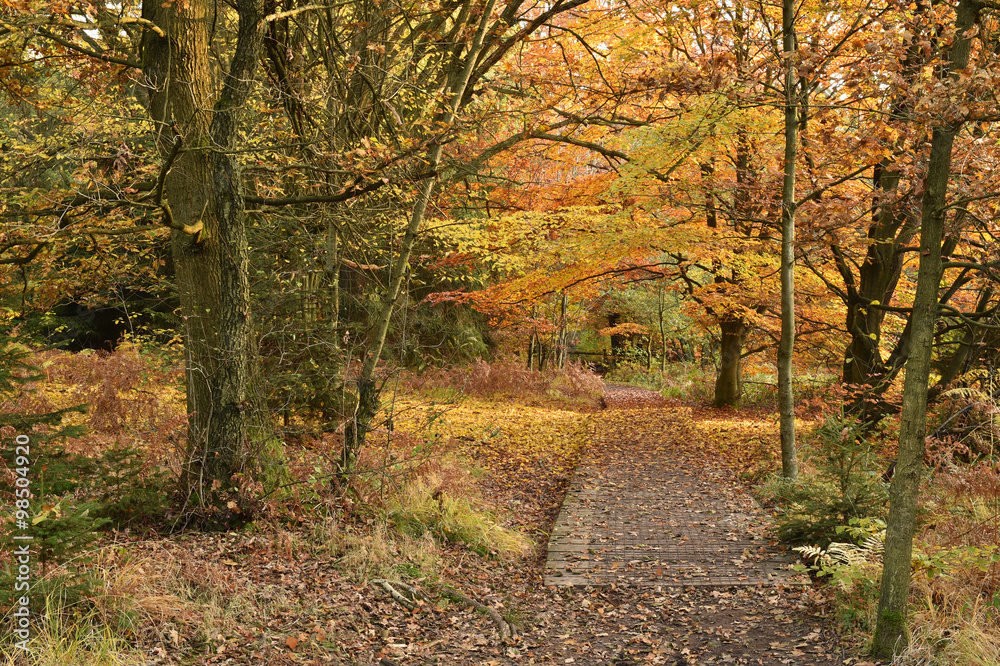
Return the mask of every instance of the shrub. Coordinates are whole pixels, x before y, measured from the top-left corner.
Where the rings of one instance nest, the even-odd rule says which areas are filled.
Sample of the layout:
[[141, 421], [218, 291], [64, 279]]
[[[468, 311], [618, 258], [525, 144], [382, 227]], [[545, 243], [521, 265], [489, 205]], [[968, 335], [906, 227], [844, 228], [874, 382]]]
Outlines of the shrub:
[[811, 565], [807, 567], [799, 565], [799, 570], [808, 570], [819, 578], [827, 577], [835, 588], [835, 611], [844, 629], [851, 630], [856, 628], [866, 632], [873, 630], [880, 587], [885, 535], [885, 523], [881, 519], [869, 518], [855, 518], [846, 526], [837, 526], [835, 534], [851, 536], [851, 542], [831, 542], [826, 547], [806, 546], [795, 548]]
[[605, 375], [605, 379], [610, 382], [619, 383], [637, 386], [653, 390], [658, 390], [663, 383], [663, 379], [659, 370], [647, 370], [644, 365], [628, 362], [620, 363]]
[[[30, 435], [29, 455], [19, 456], [14, 446], [5, 446], [0, 457], [0, 496], [13, 500], [18, 467], [29, 469], [32, 496], [29, 507], [33, 559], [39, 568], [31, 596], [33, 603], [40, 603], [49, 592], [59, 592], [66, 603], [72, 604], [90, 592], [91, 581], [85, 571], [90, 558], [90, 548], [101, 530], [110, 525], [119, 527], [134, 524], [152, 525], [165, 511], [167, 499], [166, 476], [149, 463], [141, 450], [122, 444], [91, 456], [66, 451], [62, 442], [83, 435], [83, 426], [62, 427], [65, 416], [85, 411], [79, 406], [56, 408], [37, 388], [41, 378], [29, 361], [32, 352], [0, 337], [0, 426], [7, 437], [17, 434]], [[121, 358], [96, 376], [82, 371], [91, 366], [86, 358], [48, 369], [69, 379], [99, 383], [98, 403], [120, 418], [107, 431], [118, 439], [128, 408], [111, 398], [124, 385], [133, 388], [141, 374], [142, 363], [132, 363], [136, 381], [111, 376], [128, 364]], [[10, 603], [13, 572], [6, 565], [0, 571], [0, 604]], [[5, 564], [11, 561], [6, 552], [13, 544], [7, 538], [0, 546]], [[70, 387], [71, 396], [94, 390], [91, 385]], [[69, 355], [42, 354], [43, 359], [70, 360]], [[4, 516], [4, 523], [10, 523], [15, 516]]]
[[831, 416], [811, 434], [811, 442], [803, 458], [816, 470], [797, 483], [784, 485], [779, 490], [779, 502], [783, 504], [777, 519], [779, 539], [796, 543], [829, 544], [838, 527], [850, 523], [851, 519], [866, 517], [884, 518], [887, 504], [887, 488], [881, 477], [882, 473], [874, 444], [868, 439], [859, 423], [850, 417]]
[[[47, 468], [45, 452], [57, 447], [51, 442], [79, 433], [79, 428], [64, 428], [61, 423], [67, 414], [84, 411], [80, 406], [47, 411], [34, 401], [33, 383], [39, 379], [35, 369], [28, 360], [31, 352], [6, 336], [0, 336], [0, 429], [3, 435], [2, 467], [0, 471], [0, 496], [8, 506], [15, 507], [17, 478], [29, 479], [32, 498], [28, 509], [33, 552], [43, 575], [51, 566], [82, 555], [87, 547], [97, 536], [93, 533], [107, 521], [91, 514], [92, 506], [74, 498], [52, 499], [46, 491], [45, 478]], [[15, 573], [9, 552], [14, 548], [14, 516], [12, 512], [3, 516], [5, 538], [0, 543], [3, 567], [0, 571], [0, 605], [9, 606], [15, 596]], [[78, 578], [61, 585], [70, 596], [87, 588], [87, 580]], [[7, 441], [21, 435], [29, 437], [29, 443], [22, 448], [9, 445]], [[58, 484], [59, 490], [70, 490], [73, 484]], [[40, 597], [31, 595], [37, 611]]]
[[665, 398], [697, 403], [706, 403], [712, 401], [714, 389], [714, 372], [709, 368], [705, 368], [701, 363], [688, 362], [684, 363], [673, 363], [668, 365], [666, 371], [662, 376], [662, 385], [659, 390]]

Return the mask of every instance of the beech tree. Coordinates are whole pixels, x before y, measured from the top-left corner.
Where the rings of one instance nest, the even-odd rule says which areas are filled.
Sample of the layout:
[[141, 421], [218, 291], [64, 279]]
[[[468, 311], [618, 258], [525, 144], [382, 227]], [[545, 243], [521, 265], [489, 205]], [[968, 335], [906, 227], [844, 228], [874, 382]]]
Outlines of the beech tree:
[[965, 120], [963, 113], [953, 107], [968, 95], [962, 88], [963, 74], [967, 69], [983, 6], [978, 0], [959, 0], [951, 36], [951, 43], [941, 80], [942, 95], [934, 100], [939, 115], [934, 127], [920, 214], [920, 253], [916, 292], [909, 324], [909, 351], [900, 424], [899, 453], [890, 490], [890, 502], [878, 612], [872, 651], [875, 656], [889, 658], [904, 649], [908, 641], [907, 617], [911, 570], [912, 541], [916, 524], [919, 489], [922, 475], [925, 442], [927, 393], [933, 355], [933, 345], [939, 305], [939, 292], [942, 273], [942, 241], [949, 208], [947, 204], [954, 142]]
[[794, 397], [792, 382], [795, 329], [796, 320], [795, 312], [794, 265], [796, 163], [798, 151], [798, 90], [795, 60], [796, 43], [795, 26], [795, 0], [782, 0], [782, 53], [785, 69], [784, 85], [785, 103], [784, 134], [785, 147], [783, 163], [784, 177], [782, 187], [781, 241], [781, 335], [779, 343], [777, 364], [778, 376], [780, 431], [782, 454], [782, 477], [793, 480], [798, 476], [796, 449]]
[[[920, 229], [919, 202], [928, 155], [925, 74], [934, 65], [941, 41], [931, 37], [940, 31], [940, 18], [929, 3], [920, 3], [910, 12], [897, 12], [890, 5], [880, 8], [856, 33], [869, 45], [869, 54], [858, 54], [853, 66], [843, 71], [847, 99], [831, 99], [817, 132], [811, 133], [809, 154], [822, 145], [828, 156], [824, 168], [843, 174], [826, 197], [804, 202], [802, 222], [813, 239], [824, 238], [826, 249], [800, 253], [804, 262], [844, 304], [844, 330], [849, 338], [844, 348], [840, 374], [843, 383], [853, 391], [846, 410], [871, 429], [886, 415], [898, 409], [891, 394], [909, 358], [911, 305], [914, 283], [905, 268], [914, 257], [912, 244]], [[943, 312], [962, 311], [961, 317], [980, 318], [989, 305], [968, 295], [986, 274], [968, 264], [965, 270], [944, 273], [948, 287], [939, 293]], [[959, 138], [956, 145], [969, 169], [959, 177], [973, 207], [990, 200], [993, 184], [970, 173], [988, 171], [989, 159], [970, 141]], [[970, 348], [947, 340], [959, 319], [939, 328], [935, 337], [942, 355], [942, 370], [930, 392], [932, 399], [960, 375]], [[970, 227], [970, 221], [988, 218], [989, 203], [980, 211], [959, 212], [943, 242], [944, 254], [965, 254], [976, 243], [979, 221]], [[846, 118], [852, 111], [836, 109], [845, 104], [871, 110], [848, 134], [833, 141], [828, 129], [833, 118]], [[854, 147], [848, 153], [838, 149], [841, 144]], [[983, 167], [972, 167], [985, 157]]]
[[[360, 345], [353, 347], [361, 369], [346, 415], [347, 427], [339, 471], [349, 473], [378, 407], [378, 375], [389, 325], [410, 267], [409, 258], [440, 185], [456, 175], [450, 150], [464, 129], [460, 116], [464, 110], [493, 96], [489, 73], [517, 44], [586, 0], [566, 0], [543, 7], [524, 2], [448, 2], [429, 8], [401, 3], [379, 8], [367, 3], [336, 8], [288, 3], [283, 6], [251, 0], [231, 7], [207, 0], [106, 8], [95, 5], [72, 15], [57, 5], [13, 9], [5, 31], [28, 30], [38, 47], [141, 73], [145, 101], [159, 155], [149, 183], [115, 183], [104, 206], [157, 222], [107, 230], [112, 234], [145, 233], [169, 227], [185, 336], [185, 362], [189, 420], [187, 480], [203, 499], [219, 505], [249, 483], [261, 465], [282, 463], [272, 421], [263, 404], [258, 343], [260, 323], [248, 272], [252, 252], [247, 227], [259, 228], [273, 211], [288, 210], [300, 218], [308, 215], [323, 258], [323, 286], [333, 293], [324, 315], [331, 339], [341, 338], [340, 309], [341, 266], [376, 272], [384, 269], [346, 258], [342, 221], [351, 214], [335, 207], [385, 188], [393, 192], [384, 230], [352, 224], [356, 237], [384, 239], [385, 281], [371, 295], [375, 313]], [[77, 203], [68, 200], [56, 211], [21, 207], [17, 214], [38, 219], [65, 218]], [[52, 240], [26, 239], [30, 251], [15, 258], [28, 264]], [[266, 116], [270, 94], [279, 101], [286, 120], [278, 124]], [[262, 181], [264, 159], [276, 164], [281, 177]], [[261, 60], [268, 62], [266, 85], [261, 79]], [[339, 37], [353, 29], [349, 43]]]

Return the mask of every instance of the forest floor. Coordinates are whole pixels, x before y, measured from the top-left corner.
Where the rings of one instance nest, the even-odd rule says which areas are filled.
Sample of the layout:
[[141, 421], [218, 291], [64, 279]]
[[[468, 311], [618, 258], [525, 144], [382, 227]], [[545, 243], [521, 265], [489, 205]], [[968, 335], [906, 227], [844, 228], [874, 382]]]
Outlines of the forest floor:
[[[585, 412], [474, 403], [436, 421], [449, 423], [449, 437], [465, 444], [462, 452], [485, 470], [477, 482], [490, 504], [510, 511], [508, 522], [534, 536], [533, 553], [517, 558], [484, 558], [463, 545], [399, 548], [369, 518], [354, 527], [334, 521], [322, 526], [305, 520], [300, 529], [286, 528], [226, 534], [193, 534], [131, 543], [129, 551], [139, 561], [169, 562], [209, 602], [194, 623], [208, 628], [193, 639], [182, 607], [165, 613], [157, 646], [147, 651], [147, 663], [262, 664], [377, 664], [381, 666], [535, 664], [615, 665], [678, 664], [866, 664], [865, 660], [841, 645], [826, 613], [824, 593], [807, 584], [780, 576], [770, 581], [750, 580], [734, 585], [705, 586], [703, 576], [676, 572], [658, 582], [623, 570], [611, 580], [546, 582], [546, 543], [581, 455], [616, 459], [619, 472], [657, 455], [664, 470], [679, 471], [704, 494], [720, 497], [745, 519], [749, 515], [762, 550], [773, 549], [766, 536], [767, 514], [762, 508], [729, 501], [743, 494], [741, 483], [758, 472], [753, 454], [773, 445], [771, 418], [667, 403], [652, 392], [613, 386], [606, 391], [606, 410]], [[420, 590], [428, 595], [405, 606], [377, 581], [389, 562], [394, 590]], [[517, 446], [517, 429], [548, 444], [533, 453]], [[323, 546], [335, 542], [354, 544], [354, 569], [345, 568], [345, 549]], [[415, 421], [435, 408], [411, 403]], [[421, 564], [429, 554], [435, 560], [431, 573]], [[738, 561], [760, 559], [743, 550]], [[358, 576], [359, 565], [371, 572]]]

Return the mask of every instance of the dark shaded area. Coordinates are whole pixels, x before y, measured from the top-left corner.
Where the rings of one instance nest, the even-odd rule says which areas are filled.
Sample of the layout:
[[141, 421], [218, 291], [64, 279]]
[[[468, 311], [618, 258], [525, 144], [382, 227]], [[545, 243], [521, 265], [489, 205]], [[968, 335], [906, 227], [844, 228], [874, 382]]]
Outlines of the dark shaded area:
[[179, 320], [174, 313], [179, 304], [174, 298], [167, 298], [143, 291], [124, 288], [110, 291], [102, 297], [104, 304], [88, 305], [73, 299], [65, 300], [39, 319], [37, 323], [38, 333], [50, 343], [74, 353], [87, 349], [113, 351], [124, 337], [131, 335], [151, 336], [157, 342], [167, 342], [178, 329]]

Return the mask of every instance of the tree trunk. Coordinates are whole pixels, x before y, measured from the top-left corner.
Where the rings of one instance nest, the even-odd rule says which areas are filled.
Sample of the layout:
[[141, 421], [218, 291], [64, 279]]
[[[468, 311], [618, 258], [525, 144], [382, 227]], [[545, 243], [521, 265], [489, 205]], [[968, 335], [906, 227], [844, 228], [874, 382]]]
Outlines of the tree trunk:
[[191, 0], [185, 3], [144, 3], [143, 14], [166, 30], [166, 39], [147, 31], [143, 49], [144, 72], [149, 86], [149, 113], [156, 123], [163, 155], [175, 153], [168, 128], [174, 127], [183, 148], [163, 182], [163, 213], [173, 228], [172, 244], [185, 336], [189, 463], [185, 471], [189, 486], [200, 493], [206, 488], [231, 490], [237, 486], [235, 475], [244, 472], [270, 434], [271, 426], [254, 387], [258, 359], [249, 290], [248, 257], [241, 166], [233, 153], [240, 116], [254, 81], [263, 34], [262, 6], [259, 0], [238, 0], [239, 26], [236, 47], [220, 90], [212, 90], [213, 75], [209, 52], [215, 5], [207, 0]]
[[[836, 246], [832, 247], [835, 263], [844, 280], [845, 324], [851, 339], [845, 352], [842, 373], [842, 383], [859, 388], [859, 395], [847, 405], [847, 412], [858, 417], [863, 424], [874, 425], [884, 412], [876, 408], [872, 398], [880, 396], [895, 377], [880, 353], [881, 327], [886, 312], [877, 305], [890, 303], [902, 272], [906, 250], [918, 229], [919, 221], [909, 207], [909, 194], [899, 192], [901, 174], [892, 157], [886, 157], [873, 168], [872, 179], [876, 197], [868, 232], [866, 253], [855, 282], [853, 262]], [[912, 84], [920, 77], [928, 57], [924, 52], [920, 34], [909, 37], [909, 45], [901, 64], [901, 74], [905, 82]], [[905, 122], [912, 105], [907, 85], [903, 85], [891, 109], [890, 120]], [[929, 11], [929, 5], [919, 5], [917, 13]]]
[[782, 192], [781, 241], [781, 332], [777, 355], [777, 372], [782, 469], [782, 477], [793, 481], [798, 475], [795, 435], [794, 395], [792, 382], [795, 329], [794, 268], [794, 249], [796, 204], [795, 195], [798, 130], [799, 124], [797, 104], [797, 82], [795, 62], [794, 0], [782, 0], [783, 38], [783, 53], [786, 69], [785, 73], [784, 176]]
[[[340, 315], [340, 283], [341, 261], [339, 246], [339, 230], [332, 220], [328, 222], [326, 245], [326, 257], [325, 266], [326, 278], [330, 291], [328, 307], [329, 308], [328, 317], [334, 356], [339, 356], [340, 341], [339, 337]], [[340, 362], [338, 357], [336, 363]]]
[[[409, 260], [416, 238], [437, 184], [436, 177], [425, 180], [417, 195], [400, 246], [397, 258], [391, 269], [389, 284], [381, 300], [373, 332], [369, 340], [369, 349], [358, 379], [358, 403], [354, 416], [346, 426], [341, 469], [337, 472], [343, 481], [351, 473], [358, 454], [364, 444], [371, 422], [379, 409], [379, 392], [375, 382], [376, 369], [382, 355], [391, 318], [401, 291], [404, 278], [409, 269]], [[477, 60], [481, 51], [496, 0], [488, 0], [479, 21], [477, 29], [460, 69], [454, 70], [449, 77], [448, 89], [441, 92], [448, 94], [449, 106], [437, 119], [443, 129], [453, 125], [466, 93]], [[437, 142], [427, 155], [428, 170], [437, 172], [443, 155], [444, 142]]]
[[[939, 379], [935, 386], [928, 389], [928, 401], [934, 399], [943, 392], [945, 388], [970, 368], [974, 362], [974, 349], [993, 345], [984, 345], [981, 338], [983, 331], [978, 331], [971, 325], [967, 325], [946, 366], [941, 370]], [[976, 307], [976, 313], [984, 313], [989, 309], [994, 291], [992, 285], [986, 285], [980, 293], [979, 300]]]
[[[902, 651], [908, 643], [907, 616], [910, 583], [912, 548], [925, 443], [927, 391], [932, 359], [932, 346], [937, 315], [938, 293], [942, 270], [941, 249], [953, 143], [962, 121], [942, 125], [934, 129], [921, 212], [920, 253], [917, 286], [911, 320], [911, 340], [905, 380], [899, 440], [899, 453], [890, 490], [890, 503], [877, 623], [872, 648], [873, 657], [887, 658]], [[973, 32], [982, 5], [971, 0], [961, 0], [957, 7], [956, 31], [949, 58], [949, 72], [953, 76], [968, 66]]]
[[[893, 205], [886, 203], [879, 207], [869, 228], [867, 253], [859, 271], [856, 289], [852, 279], [847, 283], [846, 298], [847, 311], [845, 322], [851, 340], [845, 352], [842, 374], [842, 383], [861, 388], [862, 393], [848, 405], [848, 411], [858, 416], [863, 423], [869, 424], [878, 418], [873, 412], [872, 396], [881, 395], [891, 379], [886, 376], [888, 368], [880, 350], [882, 324], [885, 312], [879, 305], [888, 303], [892, 298], [902, 272], [905, 248], [916, 232], [916, 222], [908, 213], [895, 210]], [[888, 162], [875, 167], [873, 178], [884, 199], [894, 198], [901, 176]], [[835, 250], [835, 256], [842, 273], [850, 270], [848, 263]]]
[[725, 318], [720, 322], [721, 332], [720, 362], [715, 389], [715, 395], [713, 405], [717, 407], [728, 406], [739, 407], [742, 394], [742, 349], [746, 334], [746, 326], [744, 320], [738, 317]]
[[[614, 334], [610, 336], [610, 342], [613, 367], [617, 367], [618, 361], [624, 359], [626, 350], [626, 337], [623, 335], [616, 335]], [[608, 323], [609, 327], [615, 327], [621, 322], [621, 315], [617, 313], [612, 313], [607, 315]]]
[[658, 308], [658, 323], [661, 347], [660, 368], [661, 375], [665, 374], [667, 351], [664, 320], [664, 312], [665, 306], [663, 288], [663, 279], [658, 282], [657, 300]]
[[714, 160], [700, 164], [701, 182], [701, 187], [705, 200], [706, 222], [708, 228], [714, 229], [718, 227], [718, 221], [715, 200], [715, 194], [713, 190], [715, 169]]
[[567, 352], [568, 330], [567, 312], [568, 310], [568, 296], [564, 291], [561, 296], [561, 301], [559, 327], [557, 339], [556, 358], [556, 367], [561, 370], [565, 368]]

